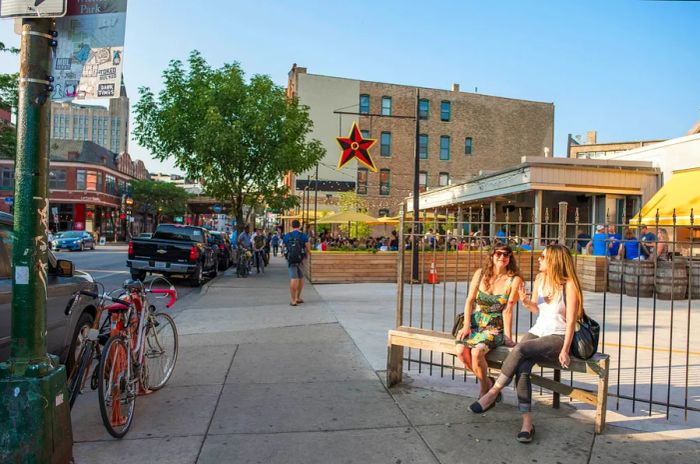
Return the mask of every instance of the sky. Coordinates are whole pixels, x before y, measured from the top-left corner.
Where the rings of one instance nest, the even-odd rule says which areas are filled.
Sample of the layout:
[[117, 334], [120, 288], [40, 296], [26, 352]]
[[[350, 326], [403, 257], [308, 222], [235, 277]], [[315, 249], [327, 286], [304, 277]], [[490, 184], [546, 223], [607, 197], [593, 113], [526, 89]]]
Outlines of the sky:
[[[555, 103], [554, 156], [565, 156], [567, 136], [598, 130], [598, 142], [658, 139], [683, 136], [700, 117], [700, 2], [619, 0], [555, 1], [456, 1], [356, 0], [349, 3], [331, 0], [199, 0], [130, 0], [128, 5], [124, 61], [125, 82], [132, 107], [138, 99], [138, 87], [146, 86], [157, 92], [162, 88], [162, 72], [173, 59], [185, 60], [191, 51], [197, 48], [212, 66], [238, 61], [248, 75], [267, 74], [279, 85], [286, 86], [287, 74], [293, 63], [307, 68], [309, 73], [444, 89], [458, 82], [462, 90], [513, 98]], [[150, 172], [178, 172], [171, 161], [158, 162], [132, 139], [129, 146], [132, 157], [144, 160]], [[20, 44], [11, 20], [0, 20], [0, 40], [8, 46]], [[0, 72], [15, 72], [18, 68], [17, 56], [0, 55]]]

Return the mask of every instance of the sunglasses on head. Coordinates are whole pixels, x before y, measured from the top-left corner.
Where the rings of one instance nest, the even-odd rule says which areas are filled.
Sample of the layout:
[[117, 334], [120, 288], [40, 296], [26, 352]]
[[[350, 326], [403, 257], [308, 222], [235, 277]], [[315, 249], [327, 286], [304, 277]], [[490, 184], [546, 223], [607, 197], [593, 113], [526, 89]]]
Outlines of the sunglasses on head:
[[503, 251], [499, 250], [494, 252], [494, 256], [499, 257], [509, 257], [511, 256], [511, 252], [507, 251]]

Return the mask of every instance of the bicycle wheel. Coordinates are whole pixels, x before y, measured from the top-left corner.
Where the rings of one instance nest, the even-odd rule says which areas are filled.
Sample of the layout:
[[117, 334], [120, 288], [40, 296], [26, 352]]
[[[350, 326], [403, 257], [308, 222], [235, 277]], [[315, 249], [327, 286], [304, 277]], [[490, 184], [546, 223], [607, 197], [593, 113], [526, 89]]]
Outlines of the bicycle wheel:
[[72, 376], [69, 380], [68, 390], [69, 394], [69, 403], [71, 410], [78, 395], [84, 386], [85, 382], [89, 375], [89, 372], [93, 357], [93, 343], [89, 341], [84, 343], [79, 358], [78, 366]]
[[156, 313], [149, 318], [149, 325], [146, 330], [144, 346], [144, 368], [142, 372], [142, 379], [145, 389], [158, 390], [166, 384], [173, 372], [178, 357], [178, 337], [176, 325], [171, 316], [165, 313]]
[[136, 396], [136, 382], [129, 368], [129, 353], [125, 340], [120, 336], [110, 337], [104, 347], [98, 368], [98, 394], [101, 416], [107, 430], [114, 438], [122, 438], [128, 431], [133, 420]]

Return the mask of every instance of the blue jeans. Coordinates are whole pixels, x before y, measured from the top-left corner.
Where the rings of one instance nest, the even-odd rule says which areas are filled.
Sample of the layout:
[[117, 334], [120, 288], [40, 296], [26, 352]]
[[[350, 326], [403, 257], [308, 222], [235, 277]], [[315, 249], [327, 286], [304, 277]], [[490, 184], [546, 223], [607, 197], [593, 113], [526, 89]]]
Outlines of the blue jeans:
[[519, 412], [531, 412], [531, 405], [532, 387], [530, 378], [532, 367], [539, 362], [549, 362], [558, 363], [558, 359], [564, 343], [564, 335], [550, 335], [539, 337], [528, 332], [511, 351], [502, 364], [501, 373], [495, 383], [502, 387], [507, 386], [515, 376]]

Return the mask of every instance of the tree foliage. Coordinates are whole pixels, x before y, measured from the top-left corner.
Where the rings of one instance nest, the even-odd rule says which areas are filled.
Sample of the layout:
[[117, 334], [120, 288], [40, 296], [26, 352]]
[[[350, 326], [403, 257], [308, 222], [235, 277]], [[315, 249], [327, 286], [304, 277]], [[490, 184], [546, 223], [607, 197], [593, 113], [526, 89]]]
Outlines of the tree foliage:
[[[365, 198], [358, 196], [355, 191], [340, 192], [339, 201], [339, 208], [341, 212], [346, 212], [344, 211], [367, 213], [367, 206]], [[339, 226], [340, 230], [350, 238], [354, 238], [363, 239], [369, 237], [370, 227], [368, 224], [361, 222], [352, 222], [349, 227], [344, 224]]]
[[[13, 113], [15, 112], [18, 104], [18, 91], [19, 93], [18, 83], [19, 73], [0, 73], [0, 109]], [[14, 159], [16, 154], [16, 131], [13, 126], [4, 124], [0, 126], [0, 158], [10, 158]], [[7, 52], [16, 54], [20, 51], [14, 47], [9, 48], [5, 47], [4, 43], [0, 42], [0, 52]]]
[[184, 215], [187, 210], [187, 200], [191, 195], [183, 189], [171, 183], [147, 180], [131, 180], [131, 196], [134, 202], [134, 207], [135, 211], [145, 215], [150, 213], [156, 215], [156, 223], [160, 223], [160, 218], [164, 216], [171, 217]]
[[280, 182], [286, 172], [298, 173], [313, 167], [326, 153], [319, 141], [306, 139], [312, 127], [307, 108], [300, 106], [295, 99], [288, 99], [283, 88], [274, 84], [268, 76], [255, 75], [247, 82], [239, 63], [227, 64], [220, 68], [211, 68], [198, 51], [192, 51], [186, 65], [177, 60], [171, 62], [163, 74], [164, 88], [157, 96], [148, 88], [139, 88], [140, 98], [135, 107], [136, 119], [134, 134], [138, 143], [149, 149], [158, 160], [170, 159], [191, 178], [201, 179], [206, 194], [230, 205], [240, 227], [248, 220], [244, 216], [244, 206], [251, 210], [255, 205], [266, 204], [275, 208], [293, 206], [296, 200]]

